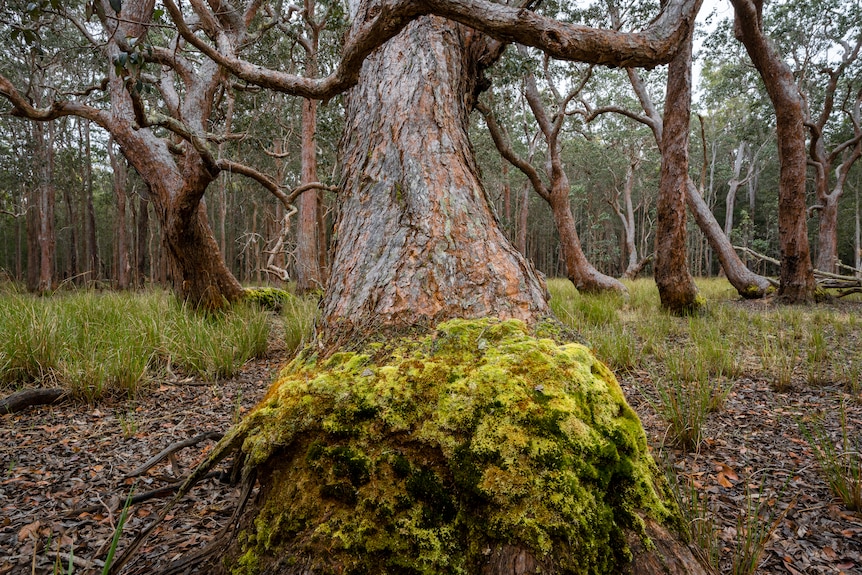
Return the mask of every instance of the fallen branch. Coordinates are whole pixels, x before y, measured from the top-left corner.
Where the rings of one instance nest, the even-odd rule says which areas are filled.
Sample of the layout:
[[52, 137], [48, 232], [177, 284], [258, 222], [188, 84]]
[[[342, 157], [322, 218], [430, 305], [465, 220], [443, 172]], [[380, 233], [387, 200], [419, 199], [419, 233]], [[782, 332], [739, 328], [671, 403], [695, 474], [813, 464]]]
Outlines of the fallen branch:
[[[145, 492], [135, 495], [129, 500], [129, 505], [135, 505], [156, 498], [165, 497], [173, 494], [182, 487], [184, 481], [182, 480]], [[104, 504], [71, 509], [67, 512], [65, 517], [74, 517], [84, 513], [94, 513], [105, 508]], [[201, 480], [213, 478], [220, 478], [224, 475], [222, 471], [212, 471], [201, 477]]]
[[124, 476], [124, 479], [140, 476], [165, 458], [182, 449], [193, 446], [205, 440], [219, 441], [224, 435], [217, 432], [205, 432], [194, 437], [179, 441], [172, 444], [148, 460], [142, 465], [131, 472]]
[[25, 409], [31, 406], [40, 405], [52, 404], [60, 401], [66, 397], [65, 390], [58, 388], [36, 388], [19, 391], [12, 394], [0, 401], [0, 414], [7, 413], [14, 413]]
[[[814, 269], [813, 274], [818, 282], [819, 287], [831, 289], [849, 289], [862, 288], [862, 278], [851, 276], [837, 274], [816, 269]], [[755, 251], [746, 247], [734, 246], [734, 249], [747, 254], [758, 259], [780, 266], [780, 261]], [[852, 270], [856, 269], [838, 264], [841, 266]], [[841, 296], [850, 294], [842, 294]]]

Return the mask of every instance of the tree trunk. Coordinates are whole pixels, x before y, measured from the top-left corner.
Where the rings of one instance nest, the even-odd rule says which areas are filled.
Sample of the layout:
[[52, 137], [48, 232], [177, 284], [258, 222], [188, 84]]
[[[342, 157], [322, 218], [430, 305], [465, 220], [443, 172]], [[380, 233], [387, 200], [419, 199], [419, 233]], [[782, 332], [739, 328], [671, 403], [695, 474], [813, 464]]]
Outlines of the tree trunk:
[[365, 62], [358, 85], [349, 93], [343, 150], [344, 167], [340, 214], [329, 288], [324, 302], [323, 333], [329, 342], [348, 341], [371, 328], [405, 328], [418, 325], [434, 325], [449, 318], [471, 318], [491, 316], [522, 319], [531, 324], [548, 312], [544, 284], [530, 264], [507, 242], [498, 226], [479, 178], [466, 131], [477, 66], [468, 55], [478, 41], [474, 32], [437, 18], [422, 17]]
[[742, 141], [737, 148], [733, 168], [733, 173], [731, 179], [728, 183], [728, 191], [725, 202], [726, 207], [724, 233], [729, 238], [733, 237], [731, 235], [733, 227], [734, 216], [735, 200], [738, 189], [743, 182], [739, 178], [743, 161], [745, 156], [746, 143]]
[[35, 285], [36, 293], [44, 293], [53, 289], [55, 245], [56, 245], [54, 215], [55, 207], [55, 189], [53, 183], [54, 162], [53, 137], [53, 125], [40, 125], [35, 128], [37, 151], [35, 158], [37, 162], [36, 170], [37, 174], [37, 210], [38, 278]]
[[[324, 285], [324, 276], [320, 261], [320, 252], [325, 247], [319, 243], [320, 236], [318, 232], [320, 201], [320, 190], [312, 189], [300, 195], [298, 202], [297, 243], [296, 257], [297, 265], [296, 291], [300, 294], [322, 289]], [[301, 184], [318, 182], [317, 165], [317, 143], [316, 138], [318, 101], [304, 98], [302, 106], [301, 161]], [[319, 29], [315, 19], [315, 0], [305, 0], [304, 5], [308, 34], [303, 45], [306, 51], [305, 66], [305, 76], [311, 78], [317, 77], [318, 67]]]
[[[296, 291], [300, 294], [322, 289], [324, 284], [323, 272], [320, 266], [319, 251], [322, 247], [318, 245], [318, 214], [320, 206], [319, 190], [311, 189], [301, 194], [298, 201], [296, 272]], [[301, 183], [304, 184], [318, 181], [316, 151], [317, 146], [315, 134], [317, 121], [316, 117], [317, 101], [305, 99], [302, 104], [302, 140], [301, 163]]]
[[84, 189], [85, 207], [84, 211], [85, 217], [85, 239], [87, 262], [90, 282], [94, 282], [100, 279], [99, 266], [99, 259], [97, 241], [96, 218], [93, 196], [94, 190], [91, 150], [90, 127], [89, 121], [84, 120], [80, 123], [83, 127], [83, 136], [86, 161], [85, 170], [85, 185]]
[[[685, 185], [686, 202], [701, 230], [706, 237], [711, 247], [718, 256], [726, 276], [742, 297], [752, 299], [763, 297], [771, 286], [770, 282], [766, 278], [752, 272], [748, 269], [735, 251], [727, 235], [725, 235], [710, 209], [699, 192], [693, 181], [689, 178]], [[647, 116], [651, 121], [650, 126], [660, 148], [663, 137], [662, 120], [654, 106], [643, 82], [635, 70], [629, 68], [627, 71], [633, 88]]]
[[139, 286], [144, 286], [148, 278], [151, 280], [152, 273], [150, 269], [149, 246], [149, 201], [145, 196], [146, 192], [142, 192], [139, 197], [137, 214], [138, 214], [136, 234], [136, 259], [137, 281]]
[[529, 190], [530, 186], [529, 183], [525, 183], [521, 195], [518, 217], [517, 236], [517, 249], [525, 258], [527, 255], [527, 240], [529, 216], [529, 203], [530, 195]]
[[815, 296], [815, 283], [807, 234], [805, 187], [807, 156], [805, 145], [803, 102], [791, 71], [762, 32], [761, 12], [762, 0], [731, 0], [736, 13], [735, 32], [744, 45], [753, 63], [763, 80], [776, 113], [778, 149], [780, 166], [779, 187], [779, 240], [781, 255], [779, 298], [787, 303], [800, 303], [813, 300]]
[[115, 275], [114, 279], [118, 290], [126, 290], [129, 286], [129, 268], [126, 226], [126, 189], [127, 175], [125, 161], [118, 158], [113, 149], [113, 141], [108, 142], [108, 152], [113, 172], [113, 186], [116, 200], [115, 245], [116, 252], [115, 257]]
[[837, 240], [838, 232], [838, 201], [842, 194], [831, 193], [821, 197], [821, 207], [819, 214], [817, 265], [818, 270], [833, 273], [838, 273], [837, 265], [839, 261]]
[[727, 235], [722, 231], [708, 206], [696, 188], [694, 182], [689, 178], [686, 185], [686, 202], [698, 225], [703, 232], [717, 256], [728, 280], [742, 297], [748, 299], [755, 299], [762, 298], [772, 286], [768, 279], [751, 271], [737, 255]]
[[662, 155], [660, 186], [657, 204], [656, 257], [654, 272], [662, 306], [675, 314], [687, 314], [697, 311], [703, 304], [687, 266], [686, 241], [686, 193], [689, 180], [688, 171], [688, 155], [691, 89], [691, 35], [689, 35], [683, 48], [669, 65], [667, 90], [661, 147]]

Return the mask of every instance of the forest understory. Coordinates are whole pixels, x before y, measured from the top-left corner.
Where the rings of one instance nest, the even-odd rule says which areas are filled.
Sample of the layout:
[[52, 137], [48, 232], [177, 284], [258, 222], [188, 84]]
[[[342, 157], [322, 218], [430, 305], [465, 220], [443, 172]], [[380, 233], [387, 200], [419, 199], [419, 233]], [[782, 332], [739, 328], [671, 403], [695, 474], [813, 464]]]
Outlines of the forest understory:
[[[235, 378], [216, 382], [171, 375], [152, 382], [133, 403], [113, 400], [92, 405], [68, 402], [0, 416], [0, 574], [101, 573], [126, 498], [132, 489], [136, 495], [174, 483], [202, 460], [214, 442], [204, 441], [169, 456], [136, 479], [125, 476], [170, 445], [207, 432], [224, 433], [263, 396], [270, 382], [289, 358], [283, 348], [273, 342], [266, 358], [250, 361]], [[637, 362], [628, 370], [615, 369], [628, 399], [642, 419], [654, 455], [704, 499], [717, 534], [722, 573], [731, 573], [733, 557], [739, 554], [746, 524], [764, 526], [771, 534], [757, 574], [862, 574], [862, 514], [848, 510], [834, 497], [824, 479], [810, 444], [800, 429], [801, 420], [820, 414], [827, 433], [839, 438], [842, 408], [848, 428], [857, 438], [862, 425], [862, 401], [848, 393], [846, 386], [826, 380], [813, 382], [799, 369], [794, 370], [789, 385], [781, 392], [753, 366], [758, 358], [740, 357], [740, 375], [729, 380], [730, 389], [722, 408], [708, 415], [699, 447], [691, 452], [673, 446], [667, 423], [657, 414], [650, 380], [660, 373]], [[173, 510], [149, 538], [125, 573], [138, 575], [159, 572], [181, 556], [207, 544], [229, 520], [239, 495], [238, 490], [213, 478], [203, 482]], [[166, 499], [155, 498], [132, 506], [120, 540], [118, 553], [155, 518]], [[860, 315], [862, 302], [844, 302], [830, 309], [838, 313]], [[748, 306], [754, 315], [760, 303], [722, 302], [724, 306]], [[858, 330], [841, 345], [859, 349]]]

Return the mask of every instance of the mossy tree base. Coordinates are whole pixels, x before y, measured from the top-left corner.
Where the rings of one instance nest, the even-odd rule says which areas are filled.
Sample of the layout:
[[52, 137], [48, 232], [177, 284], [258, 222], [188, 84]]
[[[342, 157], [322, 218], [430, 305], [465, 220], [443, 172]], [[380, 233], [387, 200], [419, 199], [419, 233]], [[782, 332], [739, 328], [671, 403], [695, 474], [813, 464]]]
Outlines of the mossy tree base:
[[488, 319], [444, 322], [432, 335], [371, 344], [363, 351], [338, 353], [321, 361], [308, 349], [290, 364], [259, 406], [223, 441], [234, 444], [241, 439], [248, 465], [256, 467], [261, 488], [233, 542], [221, 568], [235, 574], [402, 573], [406, 574], [625, 573], [702, 573], [686, 547], [670, 534], [678, 516], [667, 495], [664, 481], [648, 453], [644, 432], [611, 372], [581, 344], [562, 344], [532, 333], [520, 321]]

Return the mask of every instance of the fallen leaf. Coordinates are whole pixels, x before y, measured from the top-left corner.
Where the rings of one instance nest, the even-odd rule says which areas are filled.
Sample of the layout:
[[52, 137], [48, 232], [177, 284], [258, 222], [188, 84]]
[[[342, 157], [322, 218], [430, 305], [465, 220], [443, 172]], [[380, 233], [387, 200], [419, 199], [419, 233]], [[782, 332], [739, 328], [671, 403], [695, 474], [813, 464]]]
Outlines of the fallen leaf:
[[25, 526], [20, 530], [17, 537], [19, 542], [23, 542], [24, 541], [32, 536], [36, 536], [40, 527], [41, 527], [41, 522], [38, 520]]

